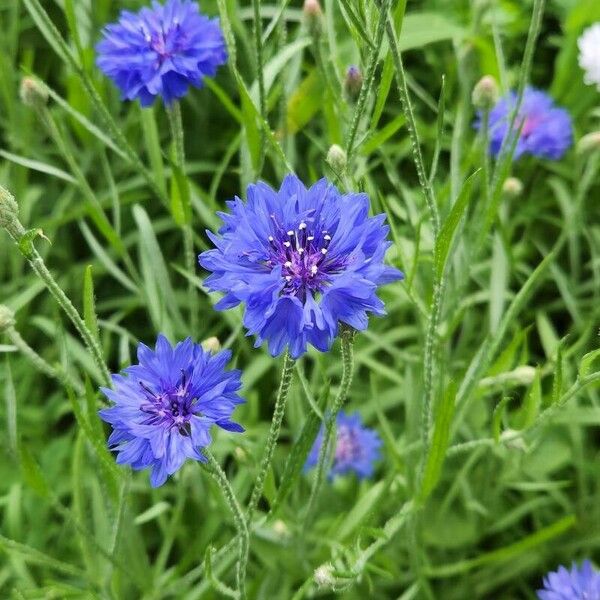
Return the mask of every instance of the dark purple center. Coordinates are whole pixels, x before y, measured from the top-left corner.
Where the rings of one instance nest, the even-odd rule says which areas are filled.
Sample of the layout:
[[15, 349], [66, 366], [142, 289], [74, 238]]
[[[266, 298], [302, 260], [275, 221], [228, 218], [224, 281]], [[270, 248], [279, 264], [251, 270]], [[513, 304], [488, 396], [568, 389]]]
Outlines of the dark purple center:
[[159, 64], [172, 57], [181, 51], [185, 42], [185, 34], [177, 20], [174, 20], [170, 28], [166, 31], [163, 29], [151, 33], [142, 28], [142, 34], [152, 50], [158, 55]]
[[167, 429], [177, 428], [180, 434], [186, 436], [190, 436], [190, 426], [189, 421], [194, 413], [192, 406], [196, 399], [189, 391], [189, 379], [182, 369], [180, 382], [171, 390], [162, 390], [158, 392], [153, 391], [146, 383], [138, 381], [147, 401], [141, 404], [140, 410], [148, 415], [142, 424], [161, 426]]
[[[330, 281], [330, 276], [343, 270], [345, 266], [345, 260], [330, 255], [329, 248], [333, 233], [325, 229], [309, 226], [305, 221], [301, 221], [295, 229], [286, 230], [277, 224], [275, 234], [268, 236], [269, 248], [269, 257], [266, 265], [271, 268], [281, 264], [285, 285], [283, 291], [284, 295], [298, 296], [304, 301], [307, 291], [315, 293], [321, 292]], [[272, 219], [276, 223], [275, 216], [271, 215]]]

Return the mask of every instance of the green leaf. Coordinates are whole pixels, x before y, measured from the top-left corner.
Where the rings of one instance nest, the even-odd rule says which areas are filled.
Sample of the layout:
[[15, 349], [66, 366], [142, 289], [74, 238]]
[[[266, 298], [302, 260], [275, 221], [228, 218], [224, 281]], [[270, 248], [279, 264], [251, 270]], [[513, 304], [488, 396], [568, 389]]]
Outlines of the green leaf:
[[523, 404], [516, 414], [514, 422], [516, 429], [526, 429], [534, 423], [540, 411], [542, 401], [541, 378], [540, 372], [538, 368], [534, 379], [523, 401]]
[[469, 177], [465, 182], [459, 195], [443, 225], [442, 226], [436, 243], [434, 255], [435, 270], [438, 280], [442, 278], [452, 242], [457, 228], [469, 202], [474, 181], [479, 174], [479, 169]]
[[580, 379], [583, 379], [589, 372], [593, 363], [600, 355], [600, 349], [597, 349], [584, 355], [581, 361], [578, 374]]
[[428, 12], [405, 14], [401, 32], [399, 38], [399, 47], [401, 51], [423, 47], [425, 45], [442, 41], [456, 39], [461, 40], [466, 34], [466, 29], [438, 13]]
[[33, 257], [35, 248], [33, 243], [36, 238], [40, 237], [48, 241], [49, 241], [40, 228], [32, 228], [34, 229], [27, 230], [20, 238], [18, 242], [18, 247], [20, 252], [28, 259], [32, 259]]
[[300, 84], [296, 90], [291, 95], [288, 101], [287, 111], [287, 131], [291, 136], [304, 128], [321, 108], [324, 91], [324, 84], [322, 80], [319, 76], [317, 70], [313, 70], [309, 74]]
[[336, 529], [334, 536], [337, 541], [343, 541], [349, 537], [363, 522], [368, 516], [376, 511], [375, 509], [388, 486], [385, 481], [379, 481], [372, 486], [354, 505], [346, 517]]
[[160, 501], [155, 504], [148, 509], [137, 516], [134, 520], [134, 525], [140, 525], [148, 522], [155, 519], [162, 514], [169, 510], [171, 506], [168, 502]]
[[191, 205], [189, 181], [182, 169], [174, 164], [172, 164], [173, 177], [171, 181], [171, 211], [174, 219], [178, 226], [182, 226], [191, 223], [192, 214], [191, 213]]
[[419, 497], [420, 504], [424, 503], [437, 484], [441, 475], [443, 464], [448, 447], [450, 435], [450, 429], [454, 413], [456, 392], [456, 384], [452, 381], [441, 398], [436, 411], [431, 445], [427, 456]]
[[49, 497], [49, 490], [40, 467], [28, 448], [24, 443], [20, 443], [20, 464], [24, 480], [37, 494], [43, 497]]
[[567, 339], [565, 336], [559, 343], [557, 347], [555, 363], [555, 371], [553, 379], [552, 393], [551, 400], [551, 404], [558, 402], [562, 394], [563, 380], [563, 371], [564, 367], [563, 362], [563, 349]]
[[31, 170], [46, 174], [68, 182], [72, 184], [78, 183], [75, 178], [74, 178], [68, 173], [54, 166], [39, 161], [26, 158], [0, 149], [0, 157]]

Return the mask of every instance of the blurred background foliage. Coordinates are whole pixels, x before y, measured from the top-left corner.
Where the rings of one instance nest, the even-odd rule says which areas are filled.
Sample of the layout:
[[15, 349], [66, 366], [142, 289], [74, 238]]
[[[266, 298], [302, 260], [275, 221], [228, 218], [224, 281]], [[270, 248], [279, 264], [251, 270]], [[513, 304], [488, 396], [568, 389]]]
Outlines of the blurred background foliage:
[[[383, 526], [412, 498], [420, 462], [420, 419], [423, 394], [423, 353], [432, 288], [432, 230], [411, 155], [411, 145], [394, 80], [394, 67], [385, 41], [347, 178], [340, 179], [324, 160], [330, 145], [346, 143], [355, 107], [343, 92], [344, 73], [351, 63], [366, 69], [378, 15], [372, 1], [323, 1], [324, 20], [317, 44], [304, 22], [301, 2], [262, 3], [268, 118], [274, 137], [263, 144], [256, 116], [228, 67], [203, 89], [191, 91], [182, 104], [188, 174], [192, 192], [196, 250], [208, 248], [204, 230], [219, 226], [215, 211], [259, 177], [277, 186], [285, 169], [271, 142], [277, 140], [294, 171], [308, 184], [323, 176], [370, 194], [374, 212], [387, 212], [394, 243], [388, 257], [408, 278], [381, 291], [389, 313], [356, 338], [357, 375], [348, 402], [384, 438], [384, 457], [372, 482], [345, 477], [328, 484], [309, 523], [302, 521], [311, 477], [298, 474], [289, 495], [254, 530], [248, 575], [250, 598], [333, 598], [335, 591], [315, 585], [313, 570], [329, 562], [337, 569], [335, 586], [343, 598], [532, 598], [546, 570], [586, 557], [600, 561], [600, 396], [592, 387], [569, 389], [598, 368], [589, 353], [597, 347], [600, 304], [599, 154], [570, 153], [555, 164], [525, 157], [509, 173], [524, 183], [521, 195], [502, 195], [498, 218], [483, 238], [482, 188], [478, 177], [448, 268], [435, 373], [436, 407], [452, 380], [460, 388], [440, 483], [410, 526], [398, 529], [390, 540]], [[216, 555], [212, 573], [205, 570], [206, 549], [223, 547], [234, 534], [233, 522], [213, 483], [191, 463], [161, 489], [151, 491], [145, 474], [128, 475], [97, 447], [105, 435], [94, 413], [99, 374], [71, 326], [5, 234], [0, 235], [0, 301], [15, 312], [19, 334], [51, 365], [60, 365], [84, 392], [71, 400], [62, 385], [36, 370], [6, 336], [0, 342], [1, 417], [0, 440], [0, 587], [2, 598], [219, 598], [215, 577], [231, 583], [234, 553]], [[63, 60], [36, 21], [32, 1], [0, 0], [0, 181], [17, 197], [24, 226], [42, 228], [49, 241], [36, 244], [61, 286], [79, 307], [83, 306], [85, 269], [91, 264], [101, 342], [113, 372], [131, 362], [137, 341], [152, 343], [160, 330], [175, 340], [190, 335], [198, 342], [214, 335], [232, 350], [243, 375], [246, 404], [235, 412], [247, 433], [216, 436], [215, 450], [242, 500], [248, 497], [270, 420], [279, 366], [263, 349], [255, 350], [241, 329], [241, 312], [216, 313], [201, 284], [203, 273], [185, 271], [180, 231], [173, 216], [126, 157], [91, 102], [79, 72]], [[472, 86], [486, 73], [495, 76], [504, 91], [517, 86], [533, 5], [529, 0], [410, 0], [393, 8], [426, 166], [440, 153], [434, 185], [443, 220], [458, 198], [466, 178], [482, 167], [485, 153], [473, 128]], [[173, 199], [168, 121], [161, 105], [148, 110], [120, 101], [116, 90], [94, 67], [94, 47], [103, 25], [114, 20], [121, 8], [138, 9], [143, 1], [43, 0], [41, 4], [90, 78], [134, 151], [151, 170], [156, 186]], [[577, 36], [600, 17], [598, 0], [548, 0], [529, 79], [572, 113], [577, 138], [599, 128], [600, 93], [584, 83], [577, 62]], [[312, 410], [304, 387], [296, 377], [261, 510], [264, 517], [277, 497], [286, 460]], [[237, 68], [256, 104], [257, 92], [250, 2], [225, 0], [237, 47]], [[339, 382], [339, 347], [326, 356], [313, 351], [298, 365], [316, 401], [328, 381]], [[48, 86], [50, 99], [40, 113], [19, 101], [22, 76], [34, 75]], [[190, 331], [186, 290], [189, 280], [199, 287], [199, 328]], [[470, 393], [461, 395], [466, 373], [489, 351], [489, 361], [474, 373]], [[204, 13], [219, 15], [217, 2], [201, 1]], [[364, 548], [379, 540], [377, 551], [365, 559]], [[443, 77], [444, 109], [438, 119]], [[346, 7], [354, 8], [362, 33]], [[256, 168], [266, 147], [263, 169]], [[74, 409], [91, 431], [84, 431]]]

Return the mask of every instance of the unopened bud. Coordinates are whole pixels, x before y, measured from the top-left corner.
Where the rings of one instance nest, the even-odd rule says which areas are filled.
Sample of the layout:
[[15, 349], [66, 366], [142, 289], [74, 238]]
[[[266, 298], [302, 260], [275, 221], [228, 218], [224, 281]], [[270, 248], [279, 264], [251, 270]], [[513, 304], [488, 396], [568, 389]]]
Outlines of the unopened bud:
[[18, 205], [11, 193], [0, 185], [0, 227], [6, 229], [13, 238], [19, 238], [24, 231], [19, 219], [19, 210]]
[[218, 338], [213, 336], [208, 338], [201, 342], [201, 347], [202, 345], [203, 350], [213, 353], [213, 354], [218, 352], [221, 350], [221, 346], [220, 342]]
[[335, 579], [333, 575], [333, 567], [329, 564], [324, 564], [315, 569], [313, 577], [315, 582], [319, 588], [329, 589], [333, 587], [335, 583]]
[[337, 144], [333, 144], [330, 148], [327, 154], [326, 160], [329, 165], [337, 173], [342, 173], [346, 170], [347, 162], [347, 156], [345, 151]]
[[13, 327], [15, 323], [14, 317], [14, 313], [8, 307], [4, 305], [0, 305], [0, 333], [1, 333]]
[[349, 100], [354, 101], [358, 99], [363, 83], [363, 76], [361, 70], [355, 64], [348, 67], [344, 81], [344, 91]]
[[285, 537], [289, 534], [289, 530], [287, 526], [282, 520], [278, 519], [273, 524], [273, 529], [276, 534], [281, 537]]
[[506, 429], [501, 433], [500, 437], [500, 441], [509, 449], [515, 450], [523, 452], [527, 451], [527, 445], [518, 431], [511, 429]]
[[37, 107], [45, 105], [47, 103], [49, 95], [47, 89], [42, 84], [32, 77], [24, 77], [21, 82], [20, 89], [20, 96], [21, 100], [26, 106]]
[[596, 131], [585, 135], [578, 141], [576, 148], [579, 154], [586, 154], [600, 149], [600, 131]]
[[303, 9], [304, 17], [308, 26], [309, 30], [312, 34], [318, 34], [321, 30], [323, 13], [320, 4], [318, 0], [305, 0], [304, 2]]
[[245, 450], [238, 446], [234, 449], [234, 454], [236, 458], [239, 462], [243, 463], [247, 461], [248, 456]]
[[518, 178], [514, 177], [510, 177], [505, 180], [502, 189], [503, 193], [507, 196], [515, 198], [521, 195], [523, 191], [523, 184]]
[[472, 102], [476, 109], [489, 110], [496, 104], [499, 96], [499, 91], [497, 81], [491, 76], [487, 75], [482, 77], [474, 87], [472, 94]]

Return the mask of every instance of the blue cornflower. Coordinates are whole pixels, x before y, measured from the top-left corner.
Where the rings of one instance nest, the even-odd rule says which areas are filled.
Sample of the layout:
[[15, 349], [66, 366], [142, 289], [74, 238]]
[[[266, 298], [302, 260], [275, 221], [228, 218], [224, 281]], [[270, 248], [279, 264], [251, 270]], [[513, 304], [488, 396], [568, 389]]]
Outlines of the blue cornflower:
[[[359, 412], [348, 416], [341, 410], [336, 419], [336, 438], [334, 459], [329, 475], [330, 479], [337, 475], [341, 475], [354, 471], [359, 478], [368, 478], [372, 476], [374, 469], [374, 464], [380, 457], [380, 449], [382, 442], [376, 431], [363, 426]], [[315, 441], [307, 459], [304, 469], [307, 470], [317, 465], [320, 450], [323, 443], [324, 428], [322, 427]]]
[[600, 574], [593, 567], [589, 560], [585, 560], [579, 569], [575, 563], [573, 564], [571, 570], [567, 570], [564, 566], [560, 566], [557, 571], [548, 573], [543, 581], [544, 589], [536, 591], [540, 600], [600, 600]]
[[[557, 160], [561, 158], [573, 143], [573, 131], [571, 118], [567, 110], [556, 106], [552, 98], [543, 91], [528, 87], [524, 92], [523, 101], [515, 123], [515, 128], [521, 127], [520, 136], [517, 142], [514, 157], [518, 158], [524, 154], [528, 154], [542, 158]], [[490, 151], [493, 156], [498, 156], [504, 139], [507, 135], [511, 117], [511, 113], [516, 104], [517, 96], [515, 92], [510, 92], [498, 101], [494, 108], [490, 112], [489, 118], [490, 136]], [[481, 128], [481, 115], [475, 124], [477, 128]]]
[[378, 286], [403, 278], [401, 271], [383, 264], [384, 256], [389, 244], [384, 214], [369, 218], [369, 198], [363, 193], [342, 194], [324, 178], [308, 189], [295, 175], [287, 175], [278, 191], [261, 182], [248, 187], [246, 204], [239, 198], [227, 203], [232, 213], [219, 213], [224, 223], [219, 236], [207, 233], [217, 248], [200, 254], [199, 263], [213, 274], [204, 282], [210, 290], [225, 292], [225, 296], [215, 307], [221, 311], [245, 302], [244, 324], [250, 335], [256, 335], [256, 348], [267, 339], [270, 353], [275, 357], [287, 346], [293, 359], [303, 355], [309, 343], [323, 352], [328, 350], [337, 334], [340, 321], [360, 331], [368, 325], [368, 313], [384, 315], [384, 304], [376, 295]]
[[151, 8], [145, 6], [137, 13], [122, 10], [118, 22], [106, 26], [103, 31], [104, 38], [97, 46], [97, 66], [120, 88], [123, 99], [132, 100], [139, 98], [142, 106], [150, 106], [158, 95], [168, 104], [185, 95], [189, 86], [201, 87], [205, 77], [213, 77], [218, 67], [227, 61], [227, 53], [222, 32], [217, 19], [210, 19], [199, 12], [197, 3], [190, 0], [169, 0], [163, 5], [154, 0]]
[[188, 459], [207, 462], [200, 450], [211, 443], [210, 429], [214, 423], [227, 431], [242, 432], [244, 428], [230, 421], [233, 410], [243, 401], [236, 392], [241, 388], [240, 370], [224, 371], [231, 354], [228, 350], [212, 356], [189, 338], [172, 347], [164, 335], [158, 335], [155, 351], [140, 343], [137, 352], [139, 364], [126, 368], [123, 375], [112, 375], [114, 389], [100, 388], [106, 397], [114, 403], [112, 407], [100, 411], [101, 418], [112, 425], [113, 431], [108, 441], [109, 447], [118, 453], [117, 464], [129, 464], [136, 470], [152, 467], [151, 481], [152, 487], [158, 487]]

